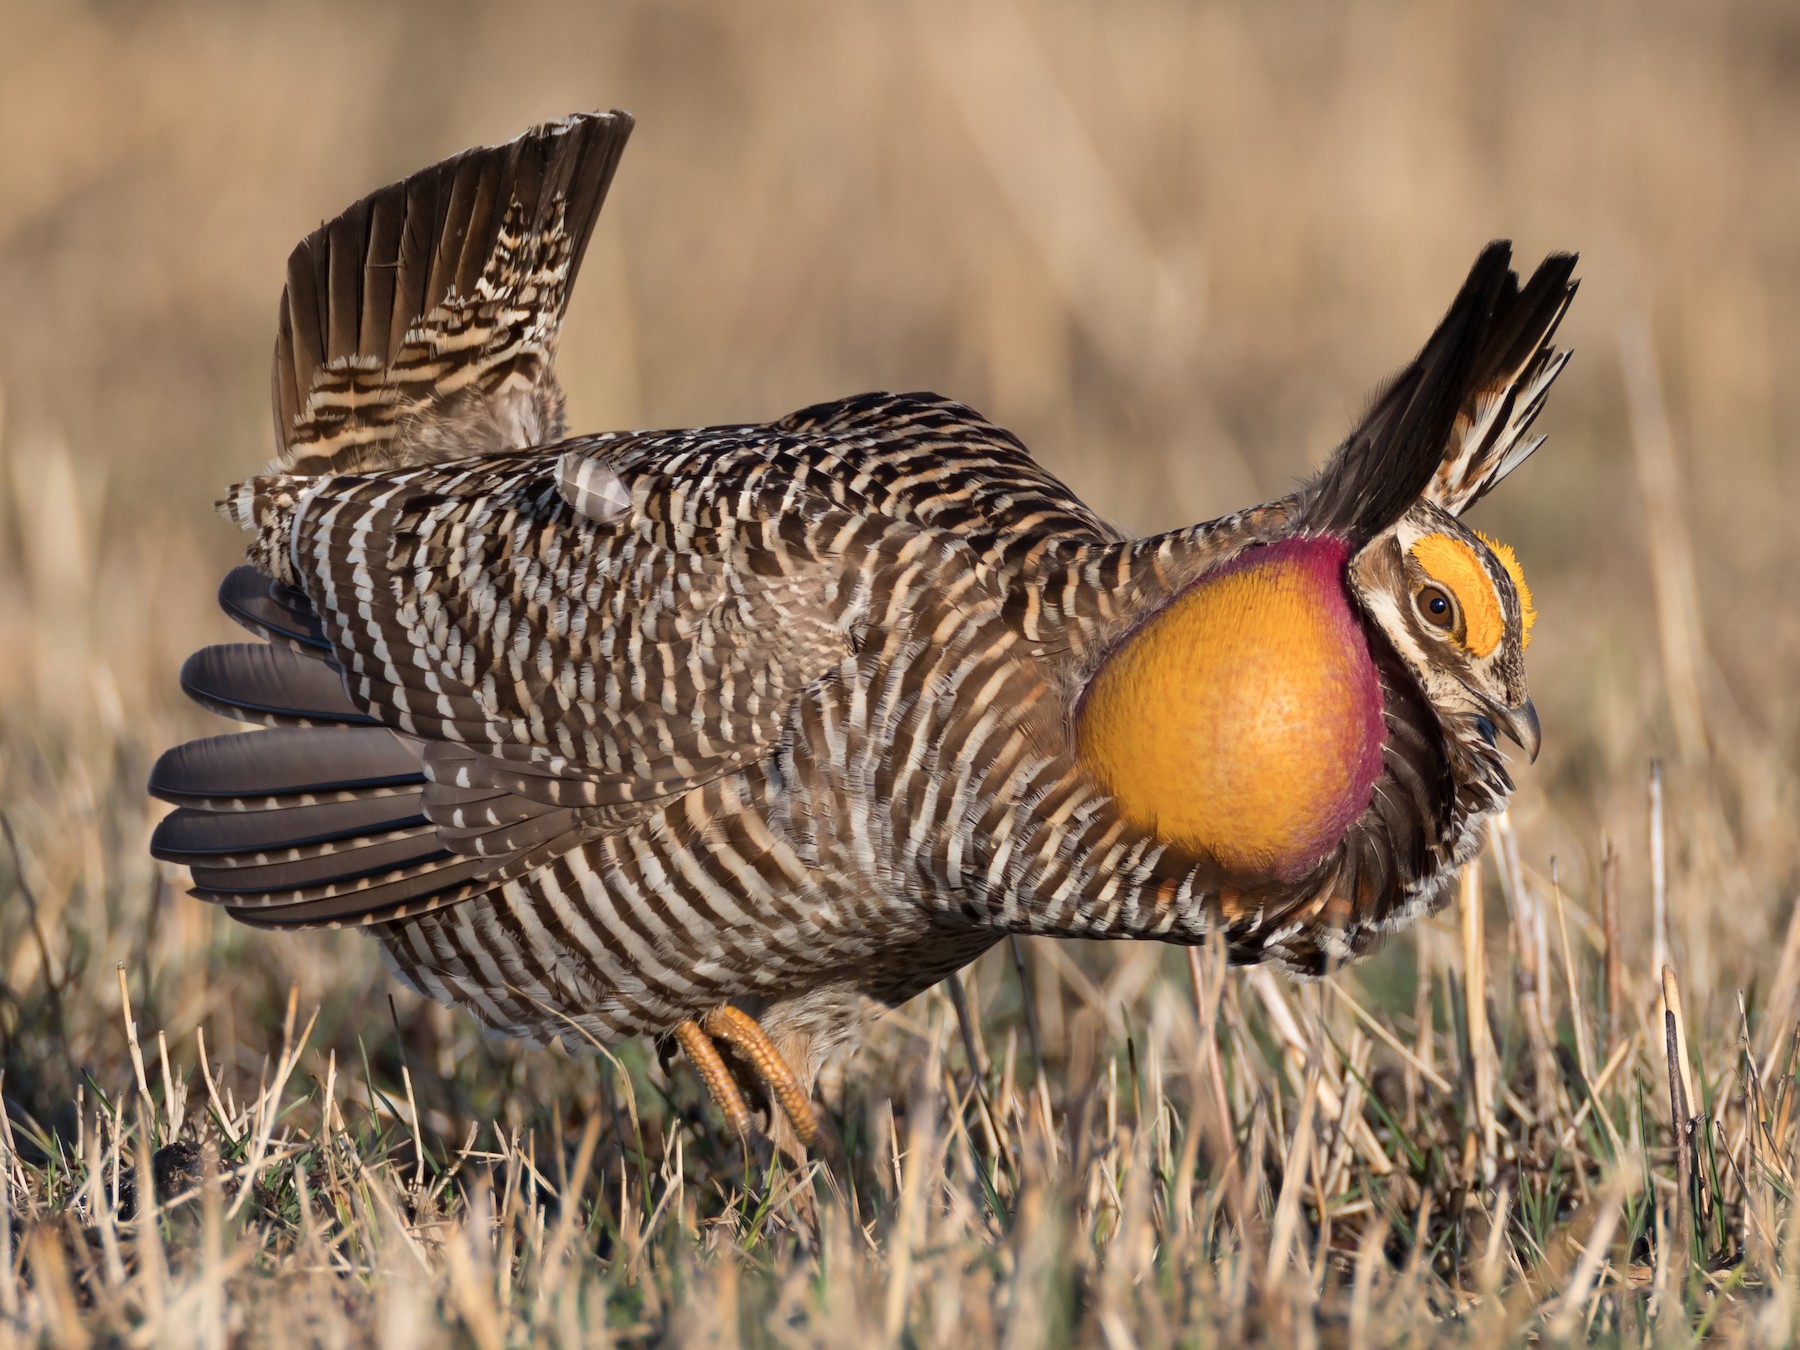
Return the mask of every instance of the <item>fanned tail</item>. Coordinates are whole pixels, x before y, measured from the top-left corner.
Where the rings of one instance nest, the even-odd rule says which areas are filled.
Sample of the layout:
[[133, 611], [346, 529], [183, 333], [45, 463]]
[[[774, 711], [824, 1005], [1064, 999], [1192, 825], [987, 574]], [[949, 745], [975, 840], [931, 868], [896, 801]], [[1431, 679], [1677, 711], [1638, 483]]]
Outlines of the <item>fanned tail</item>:
[[561, 435], [563, 398], [551, 371], [567, 299], [633, 121], [626, 113], [573, 115], [536, 127], [506, 144], [467, 151], [369, 195], [302, 241], [292, 253], [280, 309], [273, 378], [278, 471], [299, 475], [369, 471], [544, 443]]

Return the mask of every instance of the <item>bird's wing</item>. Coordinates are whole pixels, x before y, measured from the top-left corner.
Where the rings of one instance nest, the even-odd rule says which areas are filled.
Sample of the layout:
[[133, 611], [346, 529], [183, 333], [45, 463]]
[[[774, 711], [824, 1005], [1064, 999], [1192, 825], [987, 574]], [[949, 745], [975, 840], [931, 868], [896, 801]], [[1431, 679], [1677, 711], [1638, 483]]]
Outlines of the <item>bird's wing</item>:
[[[911, 567], [980, 567], [955, 538], [871, 509], [811, 447], [813, 438], [745, 428], [579, 440], [547, 453], [491, 457], [394, 473], [312, 479], [281, 513], [249, 508], [242, 520], [280, 536], [263, 550], [286, 559], [294, 586], [239, 568], [221, 595], [226, 609], [272, 642], [202, 652], [183, 674], [189, 692], [208, 706], [276, 729], [181, 747], [159, 764], [151, 789], [180, 806], [156, 837], [158, 855], [193, 866], [198, 893], [253, 921], [279, 925], [387, 921], [484, 892], [596, 832], [618, 829], [687, 792], [770, 755], [803, 691], [853, 658], [862, 632], [882, 624], [894, 577]], [[616, 478], [630, 503], [600, 522], [581, 514], [568, 456], [587, 457]], [[292, 478], [233, 495], [239, 505], [294, 493]]]
[[469, 150], [369, 195], [303, 240], [290, 256], [272, 371], [278, 470], [300, 475], [368, 471], [544, 443], [562, 434], [562, 397], [551, 371], [568, 295], [633, 122], [628, 114], [580, 114], [541, 125], [502, 145]]

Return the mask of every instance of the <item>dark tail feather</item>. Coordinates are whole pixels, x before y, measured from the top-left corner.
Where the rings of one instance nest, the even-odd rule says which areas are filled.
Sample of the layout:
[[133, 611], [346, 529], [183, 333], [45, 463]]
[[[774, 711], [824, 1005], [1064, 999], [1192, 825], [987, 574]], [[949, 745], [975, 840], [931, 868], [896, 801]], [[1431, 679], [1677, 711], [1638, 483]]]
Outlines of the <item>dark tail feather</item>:
[[370, 195], [303, 240], [291, 256], [280, 311], [272, 384], [280, 471], [303, 475], [358, 471], [540, 443], [560, 434], [561, 396], [551, 373], [566, 301], [633, 122], [627, 114], [580, 114], [542, 125], [503, 145], [467, 151]]

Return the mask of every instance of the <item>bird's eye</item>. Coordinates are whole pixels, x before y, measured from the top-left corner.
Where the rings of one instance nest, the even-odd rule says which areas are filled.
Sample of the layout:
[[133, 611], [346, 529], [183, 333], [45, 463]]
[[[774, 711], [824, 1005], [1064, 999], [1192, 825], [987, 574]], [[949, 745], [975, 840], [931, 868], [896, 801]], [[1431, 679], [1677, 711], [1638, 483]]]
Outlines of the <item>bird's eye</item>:
[[1419, 591], [1416, 602], [1420, 613], [1429, 623], [1446, 630], [1454, 628], [1456, 615], [1454, 603], [1442, 589], [1434, 586], [1426, 586]]

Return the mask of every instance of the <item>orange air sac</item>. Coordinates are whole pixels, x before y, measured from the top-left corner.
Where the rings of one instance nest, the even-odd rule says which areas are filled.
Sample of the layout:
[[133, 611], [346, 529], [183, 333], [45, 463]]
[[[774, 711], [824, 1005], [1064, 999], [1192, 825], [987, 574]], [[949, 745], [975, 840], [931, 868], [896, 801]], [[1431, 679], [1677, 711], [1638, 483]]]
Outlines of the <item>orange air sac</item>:
[[1335, 538], [1301, 538], [1250, 549], [1180, 593], [1126, 639], [1092, 680], [1078, 714], [1078, 749], [1085, 766], [1114, 796], [1127, 819], [1172, 845], [1209, 859], [1235, 878], [1292, 880], [1322, 860], [1367, 807], [1381, 766], [1385, 733], [1379, 684], [1363, 631], [1345, 588], [1349, 545]]

